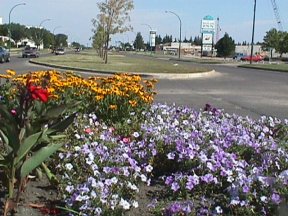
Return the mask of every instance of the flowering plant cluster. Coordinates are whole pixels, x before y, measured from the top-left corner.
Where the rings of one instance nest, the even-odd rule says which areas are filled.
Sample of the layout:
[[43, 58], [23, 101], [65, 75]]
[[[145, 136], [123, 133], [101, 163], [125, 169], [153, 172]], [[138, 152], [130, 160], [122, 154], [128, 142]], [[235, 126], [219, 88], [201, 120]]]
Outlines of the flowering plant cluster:
[[61, 192], [68, 208], [80, 213], [83, 215], [121, 215], [124, 211], [128, 211], [129, 209], [138, 207], [138, 202], [135, 198], [135, 194], [139, 192], [138, 184], [142, 182], [149, 185], [150, 181], [149, 176], [153, 169], [151, 165], [138, 160], [133, 149], [129, 144], [133, 140], [139, 140], [139, 134], [135, 131], [131, 137], [122, 137], [118, 135], [113, 127], [109, 127], [104, 123], [99, 120], [95, 114], [79, 115], [76, 120], [73, 128], [69, 130], [71, 141], [65, 146], [65, 150], [58, 155], [58, 164], [57, 168], [58, 172], [61, 176], [60, 184]]
[[[138, 113], [153, 102], [155, 80], [143, 80], [139, 75], [117, 74], [111, 77], [92, 77], [85, 79], [71, 72], [66, 72], [62, 73], [55, 71], [37, 71], [21, 75], [17, 75], [8, 71], [9, 73], [4, 75], [0, 73], [0, 78], [4, 78], [10, 80], [14, 83], [24, 85], [27, 81], [27, 79], [39, 86], [45, 85], [50, 96], [49, 104], [58, 104], [69, 103], [72, 101], [78, 101], [83, 112], [97, 112], [97, 115], [103, 119], [115, 122], [120, 121], [128, 116], [130, 112], [134, 112]], [[11, 103], [15, 102], [15, 97], [17, 89], [8, 87], [2, 94], [7, 102]], [[44, 83], [42, 82], [49, 79], [49, 82]]]
[[91, 115], [76, 119], [74, 135], [77, 141], [72, 139], [68, 151], [59, 155], [60, 159], [63, 163], [58, 167], [63, 175], [62, 191], [68, 206], [86, 215], [108, 215], [119, 214], [118, 210], [127, 210], [133, 206], [137, 207], [137, 200], [134, 195], [139, 189], [138, 185], [143, 180], [152, 185], [156, 182], [161, 182], [165, 196], [157, 197], [150, 206], [151, 213], [158, 215], [275, 215], [280, 204], [285, 202], [288, 194], [288, 167], [287, 136], [288, 120], [282, 121], [275, 118], [263, 117], [257, 121], [235, 115], [230, 115], [220, 110], [207, 106], [204, 111], [199, 112], [189, 108], [155, 104], [148, 110], [142, 112], [144, 122], [138, 122], [140, 127], [135, 127], [131, 121], [135, 113], [131, 113], [127, 121], [134, 129], [129, 129], [130, 135], [121, 135], [118, 128], [111, 128], [97, 120], [97, 116]]
[[[13, 97], [14, 102], [10, 103], [5, 96], [11, 97], [8, 95], [2, 96], [0, 103], [0, 144], [1, 148], [0, 155], [0, 166], [3, 171], [3, 179], [5, 180], [8, 191], [8, 198], [5, 207], [4, 216], [14, 209], [15, 203], [19, 203], [20, 194], [25, 188], [26, 183], [28, 180], [28, 175], [43, 164], [45, 160], [51, 156], [55, 152], [63, 145], [62, 138], [65, 137], [61, 134], [73, 121], [75, 115], [66, 116], [65, 120], [58, 115], [65, 112], [65, 107], [51, 107], [47, 106], [49, 95], [46, 85], [40, 85], [36, 83], [28, 76], [25, 84], [15, 83], [11, 83], [7, 80], [8, 86], [15, 91]], [[16, 75], [14, 71], [8, 70], [7, 78]], [[16, 184], [18, 189], [16, 197], [14, 197], [14, 188]], [[2, 84], [0, 89], [8, 87]]]
[[[142, 128], [145, 132], [144, 142], [148, 144], [152, 136], [158, 140], [155, 146], [154, 168], [155, 174], [162, 174], [161, 178], [176, 203], [170, 203], [164, 211], [168, 215], [186, 214], [197, 215], [241, 215], [245, 214], [252, 215], [275, 215], [279, 204], [286, 201], [288, 177], [288, 158], [287, 149], [280, 145], [278, 133], [281, 128], [287, 128], [288, 121], [282, 122], [278, 119], [263, 117], [257, 121], [234, 115], [229, 115], [221, 111], [207, 106], [204, 112], [197, 112], [187, 108], [162, 105], [152, 107]], [[179, 202], [179, 198], [183, 203]]]

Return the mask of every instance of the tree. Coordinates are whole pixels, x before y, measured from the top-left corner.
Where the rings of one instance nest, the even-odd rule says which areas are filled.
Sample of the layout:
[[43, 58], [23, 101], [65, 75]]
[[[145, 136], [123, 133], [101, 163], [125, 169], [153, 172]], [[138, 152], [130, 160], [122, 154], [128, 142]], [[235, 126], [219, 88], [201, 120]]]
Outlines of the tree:
[[188, 43], [189, 41], [188, 39], [187, 41], [186, 35], [183, 41], [184, 43]]
[[137, 33], [134, 43], [133, 42], [133, 46], [134, 46], [136, 50], [144, 49], [145, 47], [143, 38], [140, 32]]
[[160, 35], [156, 35], [155, 42], [156, 45], [158, 45], [162, 43], [162, 39]]
[[10, 30], [11, 34], [11, 37], [16, 43], [22, 39], [27, 37], [27, 30], [25, 26], [23, 25], [12, 23], [11, 24]]
[[163, 44], [167, 43], [171, 43], [172, 41], [172, 35], [168, 36], [167, 33], [163, 38], [162, 43], [163, 41]]
[[[269, 50], [274, 48], [277, 51], [279, 51], [280, 33], [276, 30], [278, 29], [272, 28], [274, 29], [269, 30], [266, 34], [263, 39], [263, 43], [262, 48], [265, 50]], [[272, 51], [271, 53], [271, 59], [272, 57]]]
[[0, 35], [3, 36], [8, 36], [8, 26], [6, 25], [0, 25]]
[[77, 48], [81, 47], [81, 44], [79, 42], [73, 41], [71, 44], [71, 46], [76, 48], [79, 47]]
[[280, 35], [280, 42], [278, 42], [282, 45], [279, 46], [279, 51], [281, 58], [283, 54], [284, 53], [288, 53], [288, 33], [286, 32], [281, 32]]
[[102, 19], [99, 21], [95, 19], [92, 19], [93, 25], [94, 27], [93, 32], [94, 30], [94, 34], [92, 38], [92, 47], [96, 49], [98, 53], [101, 58], [104, 56], [103, 48], [105, 43], [105, 32], [103, 24], [103, 19]]
[[42, 32], [40, 28], [32, 27], [30, 28], [29, 28], [27, 32], [28, 32], [28, 38], [34, 41], [34, 42], [37, 47], [37, 48], [41, 45], [42, 41], [41, 32], [42, 34]]
[[199, 46], [202, 44], [202, 40], [200, 36], [195, 36], [193, 42], [194, 45]]
[[44, 48], [51, 48], [55, 42], [54, 35], [49, 31], [45, 29], [43, 29], [43, 36], [42, 36]]
[[[265, 50], [269, 50], [273, 49], [280, 54], [280, 57], [282, 57], [283, 53], [287, 53], [288, 52], [287, 41], [288, 39], [287, 32], [278, 31], [274, 28], [270, 30], [269, 30], [264, 37], [263, 40], [262, 48]], [[272, 51], [271, 53], [271, 59], [272, 57]]]
[[233, 55], [233, 54], [235, 51], [235, 43], [233, 39], [227, 34], [229, 33], [225, 33], [223, 37], [223, 38], [220, 39], [215, 46], [215, 47], [217, 50], [217, 56], [223, 57], [227, 58], [226, 57]]
[[132, 30], [132, 26], [126, 26], [125, 23], [130, 20], [129, 12], [134, 8], [133, 1], [134, 0], [105, 0], [105, 1], [97, 3], [100, 13], [98, 17], [99, 20], [103, 21], [103, 25], [105, 34], [104, 53], [104, 60], [106, 65], [108, 61], [108, 51], [109, 43], [111, 35], [118, 33], [121, 33]]
[[59, 34], [55, 35], [55, 46], [58, 47], [67, 47], [68, 45], [67, 41], [68, 37], [67, 35], [63, 34]]

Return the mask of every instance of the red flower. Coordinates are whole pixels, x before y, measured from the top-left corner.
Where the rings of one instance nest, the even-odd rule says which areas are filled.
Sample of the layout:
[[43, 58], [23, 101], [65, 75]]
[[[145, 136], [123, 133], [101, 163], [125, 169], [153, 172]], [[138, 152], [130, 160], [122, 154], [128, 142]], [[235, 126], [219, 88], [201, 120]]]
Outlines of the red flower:
[[35, 100], [40, 100], [45, 103], [48, 101], [49, 94], [47, 90], [48, 89], [44, 89], [41, 87], [40, 86], [28, 85], [28, 89], [31, 94], [32, 98]]

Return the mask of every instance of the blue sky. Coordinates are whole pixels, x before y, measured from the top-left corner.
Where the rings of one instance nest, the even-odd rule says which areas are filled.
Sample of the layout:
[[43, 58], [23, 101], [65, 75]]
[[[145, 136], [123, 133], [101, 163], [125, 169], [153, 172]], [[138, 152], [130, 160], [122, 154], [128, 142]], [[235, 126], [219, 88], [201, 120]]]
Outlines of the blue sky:
[[[165, 13], [165, 10], [169, 10], [178, 14], [182, 21], [182, 35], [187, 37], [200, 35], [200, 27], [201, 19], [208, 14], [215, 18], [219, 17], [221, 30], [220, 37], [226, 32], [237, 42], [247, 41], [251, 42], [253, 10], [254, 0], [134, 0], [134, 9], [131, 13], [131, 24], [134, 28], [133, 32], [140, 32], [147, 42], [149, 26], [142, 24], [148, 24], [162, 36], [166, 34], [171, 35], [175, 38], [179, 38], [179, 21], [177, 17], [169, 13]], [[92, 35], [91, 31], [92, 27], [91, 19], [96, 17], [98, 13], [97, 3], [100, 0], [0, 0], [0, 15], [3, 19], [4, 23], [8, 23], [9, 12], [14, 5], [20, 3], [25, 2], [26, 6], [19, 6], [14, 9], [11, 14], [11, 21], [26, 25], [38, 26], [44, 19], [52, 19], [43, 23], [44, 27], [52, 32], [55, 28], [55, 33], [64, 33], [68, 35], [70, 42], [74, 41], [78, 41], [85, 45], [90, 44], [89, 39]], [[262, 41], [266, 31], [277, 26], [271, 2], [271, 0], [257, 0], [256, 22], [255, 35], [255, 41]], [[288, 32], [288, 0], [276, 0], [278, 7], [284, 30]], [[133, 41], [136, 33], [128, 32], [121, 35], [117, 35], [112, 38], [112, 45], [117, 41]]]

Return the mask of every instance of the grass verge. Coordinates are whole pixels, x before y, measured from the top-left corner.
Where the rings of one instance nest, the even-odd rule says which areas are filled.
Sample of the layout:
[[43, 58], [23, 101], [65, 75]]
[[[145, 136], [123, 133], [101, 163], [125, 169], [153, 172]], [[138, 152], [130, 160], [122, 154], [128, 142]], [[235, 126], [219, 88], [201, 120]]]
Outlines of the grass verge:
[[254, 64], [250, 65], [250, 64], [241, 65], [238, 67], [250, 68], [255, 69], [268, 70], [284, 72], [288, 72], [288, 64], [282, 63], [280, 64]]
[[61, 56], [54, 56], [42, 57], [38, 59], [32, 60], [37, 63], [50, 64], [57, 66], [62, 66], [67, 67], [78, 68], [97, 71], [131, 72], [146, 73], [193, 73], [206, 72], [210, 70], [209, 68], [200, 66], [194, 66], [182, 64], [181, 62], [174, 64], [172, 62], [151, 58], [135, 58], [123, 55], [109, 55], [108, 60], [108, 64], [104, 64], [103, 60], [94, 53], [86, 52], [74, 54], [68, 54]]

